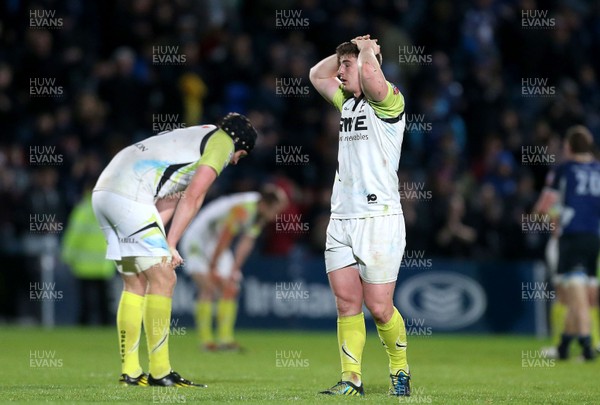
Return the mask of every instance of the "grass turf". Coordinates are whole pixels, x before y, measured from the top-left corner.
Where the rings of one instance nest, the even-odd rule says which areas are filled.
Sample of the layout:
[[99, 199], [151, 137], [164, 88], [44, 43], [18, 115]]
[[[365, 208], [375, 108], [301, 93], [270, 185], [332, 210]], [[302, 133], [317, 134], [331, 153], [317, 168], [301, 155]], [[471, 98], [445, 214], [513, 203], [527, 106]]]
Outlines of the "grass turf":
[[[363, 359], [363, 377], [366, 393], [364, 398], [331, 397], [317, 395], [318, 391], [333, 385], [339, 379], [339, 363], [335, 335], [331, 333], [260, 331], [238, 331], [239, 341], [248, 349], [243, 353], [208, 353], [199, 351], [191, 329], [180, 328], [170, 339], [172, 367], [186, 378], [210, 385], [205, 389], [186, 389], [142, 387], [121, 387], [116, 384], [120, 368], [117, 349], [117, 333], [113, 328], [60, 328], [52, 330], [6, 327], [0, 330], [3, 351], [0, 357], [0, 401], [75, 403], [90, 402], [153, 403], [300, 403], [346, 404], [353, 400], [361, 403], [501, 404], [592, 404], [600, 402], [600, 385], [596, 382], [600, 366], [596, 362], [583, 364], [575, 360], [560, 363], [539, 357], [540, 341], [528, 337], [438, 335], [409, 337], [409, 358], [413, 380], [413, 396], [400, 399], [387, 396], [388, 381], [387, 358], [375, 332], [369, 331]], [[147, 366], [144, 341], [141, 348], [142, 365]]]

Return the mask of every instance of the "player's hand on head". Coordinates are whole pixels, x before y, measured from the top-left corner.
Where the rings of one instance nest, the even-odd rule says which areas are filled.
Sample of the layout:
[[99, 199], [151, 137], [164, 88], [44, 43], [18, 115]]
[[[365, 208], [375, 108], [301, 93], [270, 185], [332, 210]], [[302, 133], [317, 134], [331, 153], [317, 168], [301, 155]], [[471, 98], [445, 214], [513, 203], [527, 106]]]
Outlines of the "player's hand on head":
[[380, 47], [377, 43], [377, 39], [370, 39], [366, 38], [368, 39], [361, 39], [353, 40], [353, 41], [357, 46], [360, 52], [364, 49], [369, 48], [373, 49], [373, 50], [375, 54], [376, 55], [380, 53]]
[[357, 36], [351, 40], [352, 43], [356, 43], [357, 40], [366, 40], [370, 39], [370, 34], [366, 34], [366, 35]]

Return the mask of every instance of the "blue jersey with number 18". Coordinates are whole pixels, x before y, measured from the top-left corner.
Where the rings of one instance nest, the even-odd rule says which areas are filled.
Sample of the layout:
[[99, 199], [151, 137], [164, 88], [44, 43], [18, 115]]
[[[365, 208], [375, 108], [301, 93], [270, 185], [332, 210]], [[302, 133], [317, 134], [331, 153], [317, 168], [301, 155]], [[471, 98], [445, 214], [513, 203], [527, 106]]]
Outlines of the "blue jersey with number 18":
[[600, 234], [600, 163], [596, 161], [583, 163], [572, 161], [568, 161], [557, 168], [550, 179], [550, 187], [559, 192], [561, 203], [561, 228], [563, 234], [585, 233]]

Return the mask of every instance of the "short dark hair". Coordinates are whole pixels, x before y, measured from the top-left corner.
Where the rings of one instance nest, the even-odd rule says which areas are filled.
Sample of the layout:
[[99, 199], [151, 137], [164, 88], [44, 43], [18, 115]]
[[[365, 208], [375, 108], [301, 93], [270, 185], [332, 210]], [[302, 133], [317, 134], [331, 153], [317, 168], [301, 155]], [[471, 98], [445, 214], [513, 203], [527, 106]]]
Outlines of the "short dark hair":
[[[359, 51], [357, 45], [351, 42], [344, 42], [336, 47], [336, 54], [339, 62], [340, 58], [345, 55], [350, 55], [358, 57]], [[380, 65], [382, 64], [382, 56], [380, 52], [376, 57]]]
[[261, 201], [263, 201], [267, 206], [272, 207], [278, 204], [283, 203], [287, 203], [287, 196], [283, 190], [279, 187], [273, 184], [267, 184], [262, 187], [260, 192], [261, 196]]
[[572, 153], [589, 153], [593, 152], [593, 147], [594, 143], [592, 134], [585, 126], [581, 125], [571, 126], [567, 131], [566, 138], [567, 143], [568, 143]]

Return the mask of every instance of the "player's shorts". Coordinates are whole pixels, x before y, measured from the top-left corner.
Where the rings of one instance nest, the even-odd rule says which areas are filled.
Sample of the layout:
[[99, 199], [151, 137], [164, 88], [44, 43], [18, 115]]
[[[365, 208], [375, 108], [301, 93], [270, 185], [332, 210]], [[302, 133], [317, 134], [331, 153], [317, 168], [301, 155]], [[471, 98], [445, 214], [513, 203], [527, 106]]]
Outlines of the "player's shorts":
[[106, 259], [120, 261], [124, 258], [131, 257], [171, 257], [166, 238], [164, 227], [159, 213], [154, 205], [141, 203], [132, 200], [115, 193], [104, 191], [94, 191], [92, 197], [92, 204], [97, 219], [107, 241], [107, 248]]
[[[213, 238], [199, 238], [180, 246], [181, 254], [184, 259], [184, 271], [191, 275], [195, 273], [200, 274], [208, 274], [210, 269], [210, 262], [218, 241], [216, 236]], [[217, 271], [220, 277], [224, 278], [228, 278], [231, 274], [232, 269], [234, 265], [234, 256], [230, 249], [225, 249], [221, 254], [217, 262]]]
[[596, 273], [596, 268], [599, 252], [600, 254], [600, 236], [593, 234], [564, 234], [560, 236], [558, 248], [559, 252], [558, 273], [564, 282], [568, 274], [579, 273], [595, 281]]
[[352, 265], [357, 265], [361, 279], [372, 284], [381, 284], [396, 281], [400, 267], [406, 243], [406, 238], [404, 218], [402, 214], [379, 216], [367, 218], [345, 219], [330, 219], [327, 229], [325, 259], [327, 273]]

